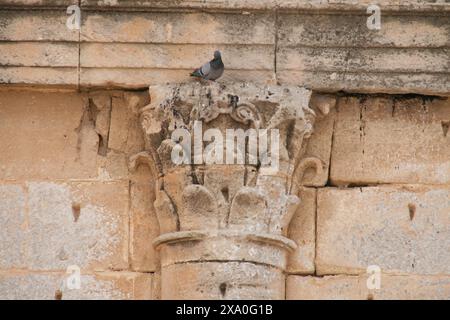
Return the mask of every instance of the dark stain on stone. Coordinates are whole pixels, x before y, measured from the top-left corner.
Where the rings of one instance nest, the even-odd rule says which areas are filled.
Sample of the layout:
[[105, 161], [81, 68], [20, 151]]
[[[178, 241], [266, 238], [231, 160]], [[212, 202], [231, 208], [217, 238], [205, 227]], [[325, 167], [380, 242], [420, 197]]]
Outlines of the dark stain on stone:
[[221, 293], [222, 297], [225, 297], [226, 292], [227, 288], [227, 284], [225, 283], [221, 283], [219, 287], [219, 289]]
[[80, 216], [81, 210], [81, 208], [80, 204], [76, 203], [73, 203], [72, 206], [72, 213], [74, 218], [74, 222], [77, 222]]
[[63, 297], [62, 291], [58, 289], [57, 291], [56, 289], [55, 296], [55, 300], [62, 300], [62, 295]]
[[225, 187], [221, 189], [221, 192], [224, 198], [228, 203], [229, 199], [229, 192], [228, 187]]
[[448, 137], [447, 136], [450, 126], [450, 120], [448, 121], [442, 121], [441, 124], [444, 136], [444, 137]]
[[414, 218], [416, 210], [416, 206], [415, 205], [410, 203], [409, 205], [408, 203], [409, 214], [411, 222]]

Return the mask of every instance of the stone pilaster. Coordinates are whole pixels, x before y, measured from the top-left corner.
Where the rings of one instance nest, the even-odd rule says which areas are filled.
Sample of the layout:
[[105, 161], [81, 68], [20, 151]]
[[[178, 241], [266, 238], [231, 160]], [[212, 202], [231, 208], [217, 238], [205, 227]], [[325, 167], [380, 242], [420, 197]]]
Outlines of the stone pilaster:
[[[328, 113], [326, 102], [318, 108], [310, 108], [311, 91], [301, 87], [291, 86], [259, 86], [242, 83], [225, 86], [217, 83], [191, 83], [176, 85], [160, 85], [150, 87], [151, 103], [141, 110], [141, 121], [146, 141], [146, 150], [132, 157], [130, 164], [132, 168], [144, 161], [149, 164], [157, 178], [155, 206], [160, 227], [160, 236], [152, 243], [161, 253], [161, 299], [284, 299], [284, 273], [289, 252], [296, 248], [296, 243], [286, 237], [290, 221], [300, 201], [297, 195], [303, 172], [311, 167], [322, 171], [322, 164], [319, 159], [302, 157], [308, 138], [312, 132], [316, 113]], [[198, 141], [198, 130], [200, 124], [203, 133], [209, 129], [226, 137], [227, 129], [253, 129], [259, 134], [265, 130], [277, 129], [279, 134], [279, 163], [276, 170], [272, 170], [261, 159], [261, 152], [257, 160], [250, 157], [249, 151], [253, 146], [249, 138], [245, 144], [245, 150], [236, 149], [234, 155], [244, 154], [245, 163], [223, 164], [206, 164], [203, 156], [211, 142]], [[176, 165], [172, 159], [173, 147], [183, 143], [184, 163]], [[188, 132], [192, 138], [190, 144], [175, 137], [178, 129]], [[271, 136], [267, 144], [270, 150], [275, 141]]]

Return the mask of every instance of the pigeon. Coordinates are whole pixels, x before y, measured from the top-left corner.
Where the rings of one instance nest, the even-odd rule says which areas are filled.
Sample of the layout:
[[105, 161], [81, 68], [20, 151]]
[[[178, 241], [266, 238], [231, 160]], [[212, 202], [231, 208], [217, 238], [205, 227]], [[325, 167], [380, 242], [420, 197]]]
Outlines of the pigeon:
[[213, 59], [199, 68], [193, 71], [190, 75], [191, 76], [204, 79], [206, 80], [210, 80], [214, 81], [221, 77], [224, 71], [224, 65], [221, 58], [221, 54], [220, 51], [215, 51], [214, 54], [214, 59]]

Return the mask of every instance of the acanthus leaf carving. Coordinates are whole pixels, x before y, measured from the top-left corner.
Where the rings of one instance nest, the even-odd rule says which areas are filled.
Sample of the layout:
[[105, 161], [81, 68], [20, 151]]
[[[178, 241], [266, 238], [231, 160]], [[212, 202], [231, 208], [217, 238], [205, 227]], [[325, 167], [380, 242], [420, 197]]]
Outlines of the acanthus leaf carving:
[[[290, 86], [261, 86], [245, 83], [238, 83], [225, 86], [217, 83], [202, 84], [198, 83], [160, 85], [150, 87], [151, 103], [141, 110], [141, 122], [146, 142], [147, 151], [131, 158], [131, 164], [142, 162], [150, 163], [159, 177], [155, 206], [162, 233], [154, 242], [162, 252], [162, 265], [168, 266], [174, 263], [192, 261], [230, 261], [241, 260], [259, 264], [272, 265], [281, 270], [285, 269], [288, 251], [295, 248], [295, 243], [286, 238], [289, 223], [299, 203], [298, 192], [305, 170], [313, 167], [319, 174], [323, 168], [320, 159], [309, 157], [303, 158], [306, 143], [313, 131], [314, 122], [318, 112], [322, 114], [329, 112], [329, 107], [310, 108], [311, 91], [302, 87]], [[179, 128], [195, 133], [195, 122], [200, 122], [205, 129], [213, 129], [223, 134], [229, 129], [256, 130], [258, 134], [264, 130], [278, 129], [279, 133], [279, 169], [274, 171], [268, 170], [261, 162], [223, 165], [199, 163], [189, 152], [197, 148], [204, 149], [202, 138], [198, 147], [193, 140], [186, 153], [192, 158], [181, 164], [172, 163], [171, 152], [178, 141], [172, 140], [172, 133]], [[249, 138], [244, 151], [245, 159], [248, 160]], [[217, 246], [221, 247], [220, 252], [214, 250]]]

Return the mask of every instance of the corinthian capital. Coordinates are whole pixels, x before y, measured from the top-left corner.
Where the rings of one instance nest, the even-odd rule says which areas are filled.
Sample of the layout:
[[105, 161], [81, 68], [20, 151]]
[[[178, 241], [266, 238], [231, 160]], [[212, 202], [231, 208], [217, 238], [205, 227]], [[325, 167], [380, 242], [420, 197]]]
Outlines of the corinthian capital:
[[[240, 83], [230, 85], [190, 83], [184, 84], [150, 86], [151, 103], [141, 110], [141, 121], [147, 150], [132, 158], [131, 165], [136, 166], [138, 162], [146, 161], [152, 167], [157, 179], [157, 194], [155, 203], [161, 234], [153, 243], [161, 251], [162, 275], [162, 298], [245, 298], [278, 299], [284, 296], [284, 273], [288, 253], [296, 247], [296, 243], [286, 237], [289, 223], [299, 203], [298, 190], [304, 170], [312, 166], [319, 171], [323, 169], [320, 160], [312, 158], [303, 159], [302, 155], [312, 131], [317, 112], [327, 113], [326, 107], [310, 108], [311, 91], [302, 87], [290, 86], [262, 86]], [[233, 132], [247, 133], [240, 144]], [[182, 154], [181, 161], [174, 161], [174, 156]], [[214, 161], [207, 161], [212, 152]], [[225, 150], [232, 145], [232, 150]]]

